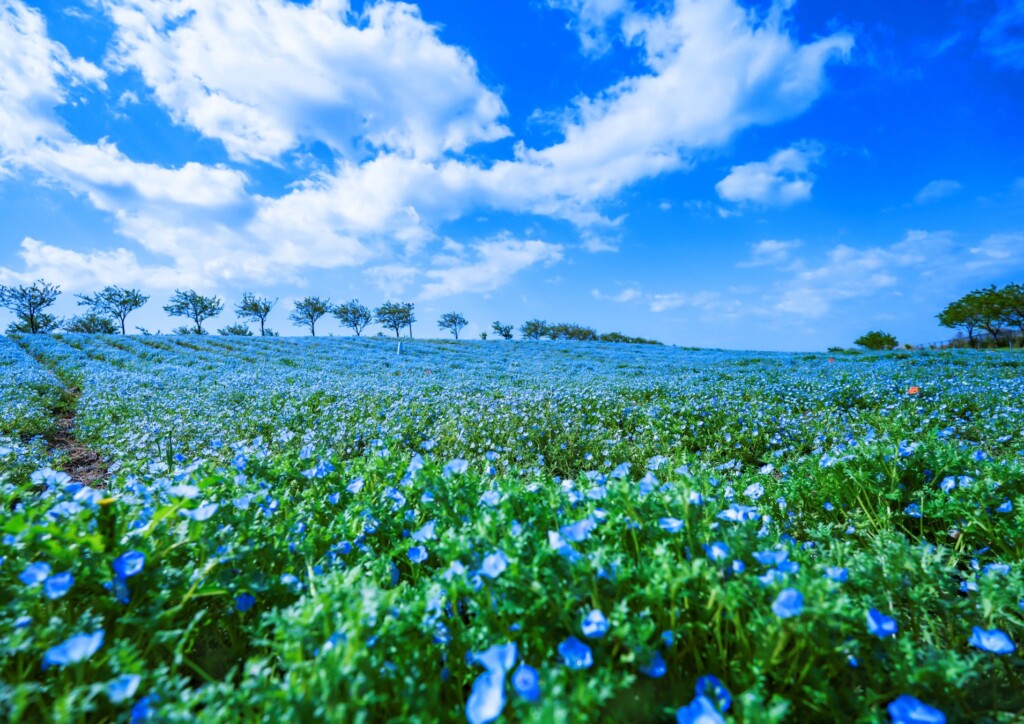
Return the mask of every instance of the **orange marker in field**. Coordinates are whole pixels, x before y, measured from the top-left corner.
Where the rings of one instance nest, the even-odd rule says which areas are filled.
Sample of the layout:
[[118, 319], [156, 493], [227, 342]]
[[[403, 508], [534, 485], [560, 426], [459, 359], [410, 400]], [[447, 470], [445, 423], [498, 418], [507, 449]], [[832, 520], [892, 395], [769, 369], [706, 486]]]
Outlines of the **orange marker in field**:
[[921, 391], [920, 390], [918, 386], [911, 386], [907, 391], [908, 396], [909, 395], [913, 395], [917, 394]]

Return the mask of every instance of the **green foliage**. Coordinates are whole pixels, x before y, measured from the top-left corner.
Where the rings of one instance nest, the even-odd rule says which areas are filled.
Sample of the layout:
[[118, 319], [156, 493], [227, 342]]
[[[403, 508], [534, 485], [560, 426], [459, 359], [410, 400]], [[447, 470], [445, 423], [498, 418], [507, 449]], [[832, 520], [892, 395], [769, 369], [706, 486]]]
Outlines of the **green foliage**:
[[90, 312], [84, 315], [76, 316], [64, 323], [63, 329], [69, 333], [102, 334], [116, 334], [122, 330], [115, 320], [94, 312]]
[[[252, 332], [247, 325], [238, 323], [239, 324], [232, 324], [218, 330], [218, 333], [223, 336], [253, 336]], [[266, 330], [262, 333], [266, 336]]]
[[148, 301], [150, 297], [135, 289], [126, 289], [116, 286], [108, 286], [93, 295], [76, 295], [79, 299], [78, 305], [89, 307], [94, 315], [100, 315], [119, 322], [121, 334], [126, 334], [126, 318], [131, 312], [140, 308]]
[[532, 319], [523, 323], [520, 328], [520, 332], [523, 339], [532, 340], [538, 340], [548, 335], [549, 331], [549, 326], [545, 321], [537, 319]]
[[1024, 343], [1024, 285], [1012, 283], [998, 289], [994, 285], [981, 289], [972, 291], [950, 304], [937, 315], [941, 325], [953, 329], [960, 329], [967, 333], [968, 343], [972, 347], [976, 345], [975, 332], [979, 329], [984, 331], [993, 345], [998, 346], [1011, 343], [1010, 329], [1016, 329], [1020, 343]]
[[511, 340], [513, 337], [513, 325], [509, 324], [505, 325], [498, 321], [492, 322], [492, 329], [495, 333], [495, 334], [500, 336], [505, 340]]
[[17, 320], [9, 325], [7, 333], [33, 334], [53, 332], [60, 327], [62, 321], [43, 310], [52, 306], [61, 292], [59, 286], [40, 280], [29, 286], [10, 286], [0, 285], [0, 306], [9, 310], [16, 316]]
[[407, 302], [394, 302], [388, 301], [374, 310], [374, 318], [376, 322], [386, 328], [395, 332], [396, 338], [400, 336], [400, 331], [404, 328], [409, 327], [409, 336], [412, 337], [412, 325], [415, 321], [414, 310], [414, 304]]
[[274, 336], [266, 327], [266, 320], [276, 304], [278, 299], [272, 300], [268, 298], [259, 297], [250, 292], [245, 292], [240, 302], [236, 307], [236, 314], [241, 320], [259, 323], [261, 336]]
[[894, 349], [898, 346], [898, 341], [893, 335], [880, 331], [871, 331], [856, 339], [854, 343], [869, 350], [880, 351], [886, 351]]
[[293, 310], [289, 315], [289, 319], [297, 326], [304, 326], [309, 328], [312, 336], [315, 336], [315, 325], [317, 321], [333, 309], [329, 299], [323, 299], [314, 296], [305, 298], [296, 302]]
[[200, 335], [207, 334], [202, 326], [203, 322], [220, 314], [223, 310], [223, 302], [216, 296], [207, 297], [199, 294], [193, 290], [176, 290], [168, 303], [162, 308], [171, 316], [189, 318], [195, 325], [192, 329], [180, 327], [174, 330], [174, 334], [186, 334], [191, 333]]
[[373, 321], [373, 314], [369, 308], [361, 304], [358, 299], [354, 299], [348, 302], [337, 305], [332, 311], [332, 313], [343, 327], [352, 329], [357, 336], [361, 336], [362, 331]]
[[438, 328], [442, 330], [446, 330], [450, 332], [456, 340], [459, 338], [459, 333], [468, 323], [464, 316], [458, 312], [449, 312], [442, 315], [438, 322]]

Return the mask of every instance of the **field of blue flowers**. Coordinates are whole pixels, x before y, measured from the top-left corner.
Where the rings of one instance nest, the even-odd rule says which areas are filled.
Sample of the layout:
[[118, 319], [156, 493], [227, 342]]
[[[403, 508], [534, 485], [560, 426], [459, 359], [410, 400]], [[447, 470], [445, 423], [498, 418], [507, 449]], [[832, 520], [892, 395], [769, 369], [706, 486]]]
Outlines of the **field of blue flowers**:
[[[751, 354], [590, 343], [405, 341], [399, 354], [393, 339], [34, 336], [0, 339], [0, 598], [0, 717], [10, 720], [553, 721], [1017, 721], [1024, 706], [1024, 410], [1024, 358], [1019, 353], [970, 351], [851, 355]], [[62, 425], [106, 461], [106, 476], [83, 484], [58, 434]]]

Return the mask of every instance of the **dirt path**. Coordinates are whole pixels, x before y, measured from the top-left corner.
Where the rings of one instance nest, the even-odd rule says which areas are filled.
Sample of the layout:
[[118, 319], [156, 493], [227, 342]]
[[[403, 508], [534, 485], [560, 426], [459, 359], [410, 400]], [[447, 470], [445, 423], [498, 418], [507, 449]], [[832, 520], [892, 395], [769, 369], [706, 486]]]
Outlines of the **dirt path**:
[[76, 481], [92, 486], [106, 478], [108, 474], [108, 465], [98, 454], [75, 437], [75, 407], [81, 391], [76, 388], [66, 388], [62, 407], [53, 411], [57, 429], [48, 440], [52, 448], [65, 459], [59, 467]]

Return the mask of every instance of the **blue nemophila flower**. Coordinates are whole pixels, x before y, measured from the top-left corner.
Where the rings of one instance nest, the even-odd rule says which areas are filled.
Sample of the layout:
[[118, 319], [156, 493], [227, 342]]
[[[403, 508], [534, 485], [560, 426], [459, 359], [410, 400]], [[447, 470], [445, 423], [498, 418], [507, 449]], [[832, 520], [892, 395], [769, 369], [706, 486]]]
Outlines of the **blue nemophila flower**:
[[78, 634], [47, 650], [43, 657], [43, 667], [72, 665], [91, 658], [99, 649], [102, 645], [104, 640], [104, 630], [100, 629], [91, 634]]
[[1012, 500], [1006, 500], [995, 509], [997, 513], [1008, 513], [1012, 512], [1013, 508]]
[[468, 470], [469, 464], [466, 460], [457, 458], [452, 460], [444, 465], [442, 472], [443, 477], [448, 478], [452, 477], [454, 475], [459, 475], [463, 474]]
[[411, 537], [415, 542], [422, 543], [436, 538], [436, 521], [428, 521], [419, 530], [412, 533]]
[[496, 644], [480, 653], [472, 652], [468, 656], [470, 663], [478, 663], [490, 672], [503, 675], [514, 666], [518, 656], [518, 648], [514, 642], [502, 644]]
[[711, 701], [719, 712], [725, 713], [731, 707], [732, 699], [731, 694], [722, 682], [715, 675], [704, 675], [697, 679], [695, 686], [695, 695], [698, 697], [705, 697]]
[[612, 479], [621, 479], [626, 478], [629, 476], [631, 465], [629, 462], [623, 462], [616, 467], [609, 475], [608, 477]]
[[67, 594], [74, 582], [74, 578], [70, 570], [52, 575], [43, 582], [43, 590], [44, 594], [48, 599], [55, 600], [60, 598]]
[[250, 593], [242, 593], [235, 597], [235, 606], [238, 611], [243, 613], [251, 609], [255, 603], [255, 597]]
[[587, 517], [575, 523], [560, 527], [560, 534], [564, 539], [574, 543], [579, 543], [585, 541], [593, 530], [597, 527], [597, 522], [593, 515]]
[[667, 532], [672, 534], [677, 533], [683, 530], [685, 526], [685, 522], [679, 519], [670, 517], [663, 517], [658, 520], [659, 527]]
[[123, 554], [114, 560], [111, 565], [117, 578], [123, 580], [138, 574], [143, 570], [146, 560], [144, 554], [138, 551], [132, 550]]
[[1012, 653], [1015, 649], [1015, 645], [1007, 634], [999, 629], [987, 630], [974, 626], [968, 643], [973, 646], [984, 651], [1000, 655]]
[[922, 518], [922, 513], [920, 507], [917, 503], [912, 503], [905, 508], [904, 512], [908, 517], [917, 518]]
[[1000, 563], [993, 563], [987, 564], [982, 568], [982, 574], [985, 575], [992, 574], [1001, 575], [1005, 575], [1009, 573], [1011, 569], [1008, 564]]
[[823, 508], [826, 512], [830, 512], [834, 510], [834, 505], [831, 501], [827, 501], [823, 504]]
[[131, 710], [131, 723], [136, 724], [140, 722], [145, 722], [152, 721], [155, 715], [155, 706], [159, 701], [159, 697], [153, 693], [142, 698], [134, 704]]
[[824, 572], [824, 576], [835, 582], [840, 583], [846, 582], [848, 579], [848, 569], [844, 567], [827, 567]]
[[140, 676], [136, 674], [124, 674], [115, 679], [111, 680], [106, 687], [106, 693], [112, 704], [119, 704], [130, 699], [135, 695], [141, 680]]
[[497, 719], [500, 715], [505, 705], [504, 674], [488, 671], [479, 675], [474, 682], [471, 692], [466, 704], [466, 713], [467, 721], [471, 724], [487, 724]]
[[898, 625], [895, 619], [882, 614], [878, 609], [872, 608], [866, 613], [868, 632], [878, 637], [882, 638], [896, 634], [898, 630]]
[[761, 564], [769, 566], [779, 565], [788, 558], [788, 551], [784, 550], [769, 550], [767, 551], [757, 551], [752, 554], [753, 558]]
[[22, 573], [17, 577], [24, 585], [31, 586], [41, 583], [51, 575], [52, 570], [50, 564], [43, 562], [35, 562], [26, 567]]
[[364, 485], [364, 479], [361, 477], [357, 477], [348, 483], [346, 487], [347, 492], [354, 495], [359, 493], [363, 489]]
[[745, 497], [749, 498], [750, 500], [757, 501], [762, 497], [765, 491], [764, 487], [761, 483], [757, 482], [748, 486], [743, 493]]
[[218, 510], [220, 504], [214, 503], [205, 503], [192, 510], [183, 510], [179, 511], [181, 515], [196, 522], [203, 522], [211, 518]]
[[484, 666], [487, 671], [475, 679], [466, 707], [467, 721], [483, 723], [494, 721], [500, 714], [505, 704], [504, 679], [506, 672], [514, 666], [517, 656], [517, 648], [515, 642], [495, 645], [480, 653], [470, 653], [469, 662], [478, 663]]
[[893, 724], [945, 724], [946, 718], [943, 712], [933, 707], [927, 705], [912, 696], [904, 694], [898, 697], [888, 705], [887, 710]]
[[511, 678], [513, 688], [519, 696], [528, 702], [533, 703], [539, 699], [541, 692], [539, 684], [539, 675], [536, 669], [524, 663], [516, 669]]
[[483, 559], [481, 566], [480, 573], [485, 576], [492, 579], [497, 578], [507, 569], [508, 563], [507, 557], [502, 550], [498, 550]]
[[803, 596], [799, 591], [793, 588], [788, 588], [781, 591], [772, 605], [772, 611], [780, 618], [785, 619], [799, 615], [803, 610]]
[[698, 696], [688, 705], [677, 710], [677, 724], [725, 724], [725, 720], [715, 707], [711, 700], [704, 696]]
[[646, 663], [639, 667], [639, 672], [650, 678], [662, 678], [667, 672], [667, 665], [660, 652], [655, 651]]
[[744, 506], [733, 502], [728, 508], [722, 511], [716, 516], [719, 519], [734, 522], [746, 522], [756, 520], [759, 518], [758, 508], [751, 506]]
[[419, 545], [421, 546], [415, 546], [410, 549], [407, 554], [409, 559], [416, 564], [424, 562], [428, 557], [428, 553], [426, 547]]
[[500, 503], [501, 495], [499, 491], [495, 490], [491, 490], [482, 494], [480, 500], [480, 504], [490, 507], [495, 507]]
[[19, 617], [14, 621], [13, 625], [15, 629], [20, 629], [27, 628], [32, 622], [32, 617], [25, 615]]
[[703, 545], [706, 554], [712, 561], [719, 561], [727, 559], [730, 554], [729, 546], [723, 542], [719, 541]]
[[607, 633], [609, 626], [608, 621], [604, 614], [599, 610], [593, 610], [587, 615], [582, 624], [581, 629], [584, 636], [588, 638], [601, 638]]
[[558, 645], [558, 652], [562, 658], [566, 666], [571, 669], [576, 670], [589, 669], [594, 663], [592, 651], [589, 646], [584, 643], [574, 636], [571, 636]]

